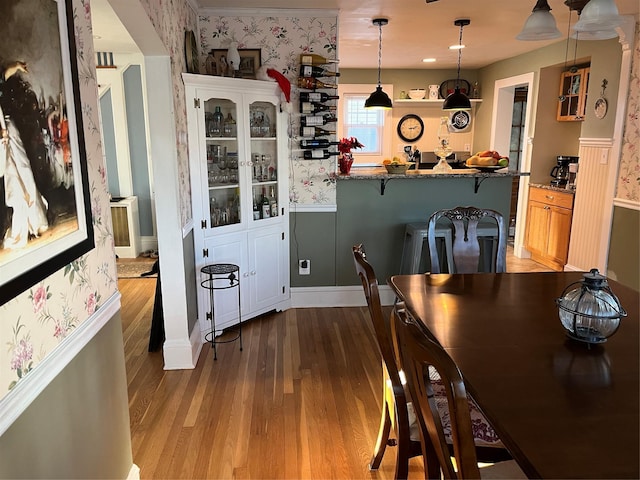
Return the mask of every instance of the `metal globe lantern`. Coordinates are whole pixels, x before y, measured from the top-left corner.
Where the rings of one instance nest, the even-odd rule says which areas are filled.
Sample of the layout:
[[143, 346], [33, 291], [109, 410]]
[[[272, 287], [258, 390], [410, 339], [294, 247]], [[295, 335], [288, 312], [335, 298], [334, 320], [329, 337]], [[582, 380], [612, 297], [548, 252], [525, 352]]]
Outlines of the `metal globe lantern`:
[[559, 318], [569, 337], [575, 340], [589, 344], [599, 344], [604, 342], [617, 331], [621, 318], [628, 314], [621, 305], [618, 299], [609, 287], [605, 277], [599, 274], [598, 269], [591, 269], [589, 273], [584, 273], [582, 281], [573, 283], [566, 287], [561, 296], [555, 300], [559, 309]]

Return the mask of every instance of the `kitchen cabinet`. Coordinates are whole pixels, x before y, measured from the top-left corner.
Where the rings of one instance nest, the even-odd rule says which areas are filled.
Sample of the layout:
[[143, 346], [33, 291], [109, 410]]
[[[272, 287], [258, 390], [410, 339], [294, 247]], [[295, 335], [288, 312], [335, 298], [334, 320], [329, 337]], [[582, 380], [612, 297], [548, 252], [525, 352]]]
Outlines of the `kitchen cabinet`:
[[[199, 271], [205, 265], [215, 263], [232, 263], [239, 266], [240, 289], [215, 290], [214, 309], [217, 329], [223, 329], [237, 322], [238, 294], [243, 321], [271, 310], [284, 310], [290, 305], [289, 279], [287, 114], [280, 111], [280, 92], [275, 82], [189, 74], [183, 74], [187, 107], [188, 139], [194, 227], [194, 247], [197, 284], [206, 278]], [[203, 333], [212, 328], [207, 314], [210, 310], [208, 290], [198, 288], [198, 315]]]
[[533, 260], [561, 272], [567, 260], [572, 218], [572, 210], [574, 197], [573, 193], [531, 186], [529, 193], [529, 197], [525, 246], [531, 254]]
[[570, 70], [561, 74], [557, 115], [557, 121], [580, 121], [584, 120], [587, 102], [587, 93], [590, 70], [589, 66], [572, 71]]

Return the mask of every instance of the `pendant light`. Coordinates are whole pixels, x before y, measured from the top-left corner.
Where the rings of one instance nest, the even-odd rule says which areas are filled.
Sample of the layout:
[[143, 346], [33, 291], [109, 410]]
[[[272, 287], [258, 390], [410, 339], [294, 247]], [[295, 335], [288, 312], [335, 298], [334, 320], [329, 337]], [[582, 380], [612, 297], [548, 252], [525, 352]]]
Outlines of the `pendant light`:
[[531, 14], [526, 21], [521, 32], [516, 37], [516, 39], [526, 41], [548, 40], [562, 37], [561, 33], [557, 27], [555, 19], [550, 12], [551, 8], [546, 0], [538, 0], [533, 9]]
[[580, 35], [580, 39], [587, 39], [586, 35], [583, 36], [583, 33], [597, 33], [598, 38], [604, 36], [603, 32], [615, 32], [615, 28], [622, 24], [622, 19], [619, 14], [614, 0], [590, 0], [583, 9], [580, 15], [579, 21], [573, 27], [574, 31]]
[[463, 27], [470, 24], [470, 19], [456, 19], [453, 24], [460, 27], [457, 70], [456, 86], [454, 92], [447, 96], [443, 104], [442, 110], [471, 110], [471, 104], [469, 98], [463, 93], [460, 90], [459, 84], [460, 78], [461, 53], [462, 47], [462, 39]]
[[378, 66], [378, 84], [376, 89], [365, 102], [364, 108], [371, 108], [392, 109], [392, 102], [388, 95], [382, 90], [381, 83], [381, 66], [382, 32], [382, 26], [389, 24], [387, 18], [373, 18], [373, 24], [379, 28], [379, 43]]

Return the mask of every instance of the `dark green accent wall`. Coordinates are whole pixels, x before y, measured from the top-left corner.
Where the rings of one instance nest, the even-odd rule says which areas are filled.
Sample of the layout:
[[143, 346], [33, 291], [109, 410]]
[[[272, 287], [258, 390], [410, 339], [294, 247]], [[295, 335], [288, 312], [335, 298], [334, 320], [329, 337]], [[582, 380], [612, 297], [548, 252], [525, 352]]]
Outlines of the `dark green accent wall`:
[[130, 435], [128, 402], [121, 321], [119, 312], [105, 325], [57, 377], [52, 381], [0, 438], [0, 478], [81, 478], [85, 479], [96, 478], [124, 479], [128, 476], [133, 462]]
[[608, 271], [607, 275], [628, 286], [636, 290], [640, 290], [640, 212], [637, 210], [619, 207], [614, 207], [614, 212], [608, 262]]
[[113, 112], [112, 105], [112, 97], [110, 88], [100, 99], [100, 110], [102, 122], [102, 130], [104, 149], [106, 162], [109, 193], [114, 197], [120, 196], [120, 188], [118, 180], [118, 172], [116, 148]]
[[[336, 243], [336, 214], [332, 212], [309, 212], [301, 213], [292, 211], [289, 218], [290, 234], [290, 279], [291, 287], [330, 286], [336, 285], [335, 247]], [[311, 260], [310, 275], [298, 275], [298, 260]]]
[[[291, 267], [291, 287], [360, 285], [354, 269], [351, 248], [355, 243], [364, 243], [370, 262], [376, 265], [376, 273], [382, 285], [389, 276], [399, 273], [406, 223], [426, 221], [435, 210], [460, 206], [473, 206], [496, 209], [508, 219], [512, 181], [511, 177], [497, 177], [484, 180], [476, 195], [473, 178], [448, 179], [444, 178], [415, 180], [393, 179], [387, 183], [384, 195], [380, 195], [380, 180], [338, 180], [337, 185], [337, 213], [291, 213], [290, 219]], [[311, 259], [311, 276], [298, 275], [298, 259]]]
[[197, 305], [197, 290], [200, 286], [196, 281], [190, 283], [190, 279], [194, 280], [199, 277], [195, 271], [194, 257], [195, 259], [193, 230], [191, 230], [183, 240], [183, 260], [185, 268], [185, 277], [187, 281], [186, 289], [188, 324], [188, 331], [191, 334], [198, 318]]

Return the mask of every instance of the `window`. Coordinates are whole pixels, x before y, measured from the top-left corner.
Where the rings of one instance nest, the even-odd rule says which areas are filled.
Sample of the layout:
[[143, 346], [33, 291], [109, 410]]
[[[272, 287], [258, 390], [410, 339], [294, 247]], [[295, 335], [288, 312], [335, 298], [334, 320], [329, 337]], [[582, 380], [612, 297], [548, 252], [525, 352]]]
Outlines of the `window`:
[[[361, 85], [348, 84], [339, 86], [338, 91], [340, 98], [338, 102], [338, 139], [346, 137], [355, 137], [365, 146], [360, 149], [353, 150], [354, 158], [354, 165], [360, 166], [381, 164], [386, 152], [391, 151], [391, 139], [390, 128], [384, 128], [389, 124], [391, 117], [389, 110], [375, 109], [365, 109], [364, 104], [366, 100], [375, 89], [377, 85]], [[392, 86], [384, 84], [383, 88], [391, 97], [392, 91]]]

